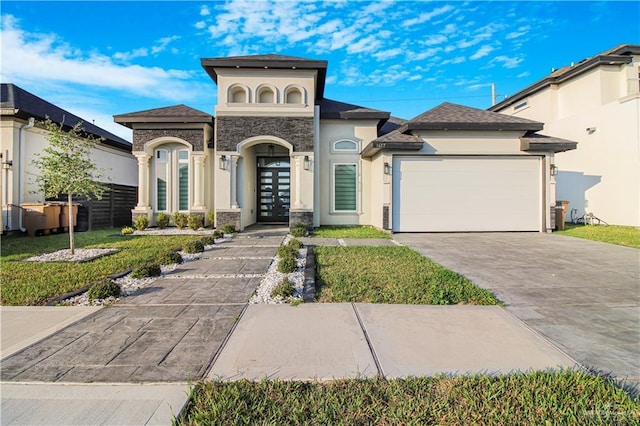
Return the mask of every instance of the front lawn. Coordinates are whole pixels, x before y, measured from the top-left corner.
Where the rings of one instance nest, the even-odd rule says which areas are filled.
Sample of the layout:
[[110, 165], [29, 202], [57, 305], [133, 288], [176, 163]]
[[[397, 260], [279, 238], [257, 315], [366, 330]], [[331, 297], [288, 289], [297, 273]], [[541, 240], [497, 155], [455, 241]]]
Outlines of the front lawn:
[[383, 231], [371, 226], [323, 226], [313, 231], [313, 236], [320, 238], [371, 238], [390, 239], [391, 235]]
[[334, 247], [325, 246], [315, 248], [318, 282], [319, 286], [318, 299], [322, 302], [349, 302], [411, 304], [436, 304], [440, 305], [459, 304], [495, 305], [499, 303], [491, 293], [476, 286], [466, 278], [433, 262], [408, 247], [372, 247], [364, 246]]
[[569, 236], [597, 241], [635, 248], [640, 248], [640, 229], [634, 227], [611, 225], [606, 226], [598, 225], [589, 225], [571, 224], [567, 223], [565, 231], [556, 231], [556, 233]]
[[239, 425], [252, 424], [297, 425], [301, 424], [322, 425], [342, 424], [347, 425], [418, 425], [427, 424], [460, 425], [476, 424], [480, 425], [576, 425], [599, 424], [637, 425], [640, 420], [640, 404], [630, 399], [624, 391], [616, 387], [608, 380], [579, 371], [519, 373], [500, 376], [475, 376], [392, 379], [338, 380], [324, 383], [272, 381], [203, 382], [195, 387], [185, 413], [174, 422], [178, 425]]
[[55, 297], [83, 287], [95, 281], [121, 272], [156, 257], [160, 252], [181, 247], [188, 241], [200, 239], [202, 236], [121, 236], [119, 228], [79, 233], [75, 234], [76, 240], [76, 248], [96, 247], [121, 249], [117, 253], [84, 263], [48, 262], [22, 262], [18, 261], [35, 255], [52, 252], [61, 249], [68, 248], [68, 234], [59, 234], [39, 237], [11, 236], [2, 238], [0, 264], [0, 288], [2, 305], [43, 305]]

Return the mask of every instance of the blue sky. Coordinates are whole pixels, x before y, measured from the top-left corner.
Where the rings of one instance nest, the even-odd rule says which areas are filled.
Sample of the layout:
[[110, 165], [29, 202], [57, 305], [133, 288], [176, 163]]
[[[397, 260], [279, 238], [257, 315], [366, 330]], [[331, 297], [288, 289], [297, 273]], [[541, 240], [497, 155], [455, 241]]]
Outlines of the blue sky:
[[262, 0], [101, 2], [1, 1], [0, 81], [15, 84], [131, 141], [131, 131], [113, 122], [113, 115], [183, 103], [211, 114], [216, 100], [216, 86], [200, 66], [200, 58], [272, 53], [329, 60], [325, 97], [391, 112], [394, 116], [409, 119], [445, 101], [485, 109], [491, 105], [491, 83], [495, 83], [499, 100], [546, 76], [553, 70], [625, 43], [640, 44], [640, 3], [635, 1], [616, 2], [464, 1], [437, 2], [328, 0], [303, 2]]

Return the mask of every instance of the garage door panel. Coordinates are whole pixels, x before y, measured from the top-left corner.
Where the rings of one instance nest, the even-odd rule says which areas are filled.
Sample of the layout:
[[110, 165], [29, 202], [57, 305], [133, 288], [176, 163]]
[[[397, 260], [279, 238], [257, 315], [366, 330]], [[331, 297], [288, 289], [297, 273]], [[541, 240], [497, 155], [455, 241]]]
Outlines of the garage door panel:
[[536, 231], [540, 230], [541, 200], [540, 162], [539, 157], [395, 157], [394, 162], [393, 190], [394, 202], [393, 230], [400, 232], [508, 231]]

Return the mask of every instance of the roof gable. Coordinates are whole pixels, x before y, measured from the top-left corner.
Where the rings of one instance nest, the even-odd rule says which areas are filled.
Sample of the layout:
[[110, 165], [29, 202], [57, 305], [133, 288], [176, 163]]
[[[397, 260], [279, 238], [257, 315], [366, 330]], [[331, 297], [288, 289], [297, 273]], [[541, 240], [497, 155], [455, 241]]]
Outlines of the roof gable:
[[405, 132], [413, 130], [512, 130], [533, 131], [542, 130], [543, 123], [508, 115], [498, 113], [445, 102], [434, 108], [408, 121], [401, 127], [401, 131]]
[[210, 114], [194, 109], [183, 104], [172, 106], [152, 109], [117, 115], [114, 116], [114, 121], [118, 123], [131, 128], [134, 123], [213, 123], [213, 118]]
[[131, 143], [122, 138], [103, 129], [27, 91], [12, 83], [2, 83], [0, 90], [0, 107], [3, 111], [3, 116], [9, 110], [14, 110], [9, 114], [23, 119], [27, 119], [33, 117], [38, 120], [43, 120], [48, 117], [54, 122], [70, 128], [81, 122], [83, 130], [98, 138], [105, 138], [102, 143], [122, 150], [131, 151]]
[[237, 68], [270, 69], [307, 69], [316, 70], [318, 74], [316, 85], [316, 99], [320, 99], [323, 97], [326, 77], [327, 61], [323, 60], [308, 59], [299, 57], [270, 54], [263, 55], [235, 56], [232, 57], [201, 58], [201, 65], [217, 85], [217, 75], [216, 68]]
[[390, 113], [388, 112], [377, 110], [324, 98], [321, 98], [314, 103], [320, 107], [320, 119], [371, 119], [386, 120], [390, 117]]

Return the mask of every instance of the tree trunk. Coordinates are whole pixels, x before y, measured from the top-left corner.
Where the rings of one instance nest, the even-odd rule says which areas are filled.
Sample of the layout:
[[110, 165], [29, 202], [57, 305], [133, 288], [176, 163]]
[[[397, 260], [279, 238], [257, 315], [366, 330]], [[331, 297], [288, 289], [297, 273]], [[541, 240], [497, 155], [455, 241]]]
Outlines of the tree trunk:
[[70, 192], [68, 195], [68, 216], [69, 234], [70, 250], [72, 257], [75, 253], [74, 230], [73, 221], [74, 223], [72, 204], [72, 195]]

